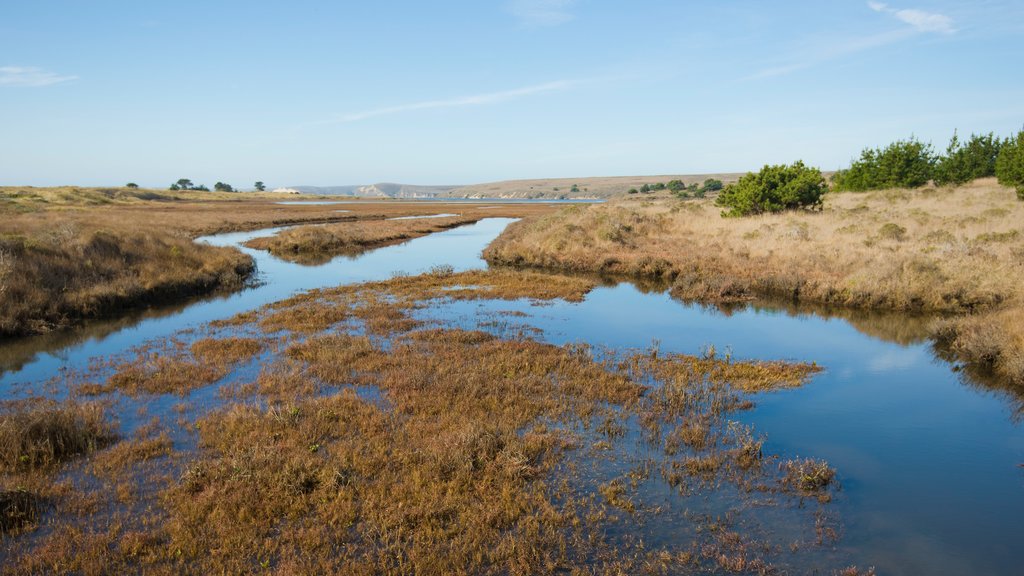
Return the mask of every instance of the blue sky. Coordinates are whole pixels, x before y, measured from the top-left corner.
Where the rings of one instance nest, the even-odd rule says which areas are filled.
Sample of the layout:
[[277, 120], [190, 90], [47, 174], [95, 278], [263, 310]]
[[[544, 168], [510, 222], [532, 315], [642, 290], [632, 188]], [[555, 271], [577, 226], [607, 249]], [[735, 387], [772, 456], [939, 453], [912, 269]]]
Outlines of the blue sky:
[[0, 3], [0, 184], [57, 185], [118, 185], [128, 181], [162, 187], [183, 176], [210, 185], [218, 179], [245, 188], [258, 178], [271, 186], [353, 184], [383, 181], [430, 184], [470, 183], [515, 178], [698, 173], [756, 169], [764, 164], [803, 160], [830, 170], [844, 165], [862, 149], [914, 134], [943, 148], [953, 130], [1009, 134], [1024, 126], [1024, 1], [988, 0], [961, 2], [923, 0], [800, 2], [701, 0], [549, 0], [328, 2], [36, 0]]

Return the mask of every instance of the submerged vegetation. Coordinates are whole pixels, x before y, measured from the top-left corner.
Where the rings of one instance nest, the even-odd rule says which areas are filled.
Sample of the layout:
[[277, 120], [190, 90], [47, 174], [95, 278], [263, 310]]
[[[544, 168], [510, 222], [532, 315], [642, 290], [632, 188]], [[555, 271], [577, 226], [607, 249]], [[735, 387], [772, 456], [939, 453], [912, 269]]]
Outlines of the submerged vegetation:
[[[212, 326], [193, 340], [148, 347], [82, 375], [83, 389], [104, 396], [120, 386], [86, 386], [96, 380], [114, 381], [132, 364], [145, 371], [157, 353], [169, 364], [202, 361], [231, 366], [215, 379], [138, 390], [143, 394], [196, 394], [221, 400], [197, 412], [183, 410], [177, 424], [147, 425], [109, 449], [98, 443], [90, 466], [65, 465], [69, 483], [48, 490], [47, 508], [20, 507], [48, 529], [7, 538], [5, 573], [124, 571], [196, 573], [270, 571], [281, 573], [632, 573], [774, 573], [803, 558], [801, 570], [825, 559], [837, 533], [821, 520], [837, 488], [834, 470], [819, 461], [789, 460], [764, 450], [764, 437], [731, 416], [752, 407], [758, 393], [801, 385], [819, 369], [811, 364], [738, 361], [709, 352], [700, 356], [660, 354], [656, 349], [633, 351], [598, 350], [579, 345], [555, 346], [519, 336], [511, 338], [423, 316], [426, 305], [440, 300], [553, 299], [579, 300], [595, 284], [585, 279], [509, 271], [457, 273], [441, 267], [426, 274], [310, 292]], [[651, 526], [663, 521], [676, 526], [672, 540], [648, 545]], [[237, 363], [265, 350], [257, 373]], [[84, 505], [82, 491], [98, 482], [101, 488], [93, 504]], [[171, 425], [175, 442], [159, 429]], [[775, 521], [787, 527], [772, 536]]]

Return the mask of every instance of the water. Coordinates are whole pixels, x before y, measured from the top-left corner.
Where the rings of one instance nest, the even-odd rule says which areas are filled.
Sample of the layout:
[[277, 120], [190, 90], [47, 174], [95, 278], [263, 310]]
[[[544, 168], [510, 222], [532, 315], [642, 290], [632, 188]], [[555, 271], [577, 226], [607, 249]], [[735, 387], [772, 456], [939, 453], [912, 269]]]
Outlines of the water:
[[[768, 437], [766, 453], [827, 459], [838, 471], [843, 488], [833, 505], [845, 525], [838, 547], [862, 566], [875, 565], [881, 574], [1017, 574], [1024, 557], [1018, 538], [1024, 531], [1024, 431], [1019, 424], [1019, 398], [966, 376], [938, 357], [923, 336], [925, 320], [895, 315], [842, 312], [845, 317], [774, 307], [743, 307], [727, 312], [681, 303], [658, 291], [644, 291], [629, 282], [598, 287], [580, 305], [561, 302], [539, 308], [526, 301], [445, 303], [422, 313], [454, 322], [476, 323], [480, 313], [519, 309], [530, 318], [513, 320], [543, 329], [542, 339], [555, 343], [584, 342], [615, 348], [644, 348], [655, 342], [665, 352], [697, 353], [710, 345], [737, 358], [817, 361], [826, 370], [802, 388], [755, 396], [758, 407], [741, 417]], [[240, 248], [257, 259], [262, 284], [230, 296], [142, 313], [133, 318], [92, 325], [77, 333], [5, 343], [0, 358], [8, 372], [0, 379], [0, 391], [8, 397], [16, 393], [14, 383], [38, 382], [59, 374], [62, 367], [84, 367], [90, 358], [119, 353], [138, 343], [273, 302], [307, 289], [391, 277], [395, 272], [417, 273], [443, 263], [459, 270], [485, 266], [478, 254], [512, 220], [489, 220], [315, 267], [286, 263], [263, 252]], [[277, 230], [219, 235], [201, 240], [212, 244], [237, 246], [250, 238]]]

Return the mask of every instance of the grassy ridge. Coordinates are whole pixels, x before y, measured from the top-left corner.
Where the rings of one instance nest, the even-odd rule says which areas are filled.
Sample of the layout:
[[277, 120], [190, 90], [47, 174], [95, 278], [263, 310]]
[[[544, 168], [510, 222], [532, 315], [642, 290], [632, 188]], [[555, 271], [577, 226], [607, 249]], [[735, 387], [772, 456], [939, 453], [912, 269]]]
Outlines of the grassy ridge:
[[[799, 301], [863, 308], [979, 314], [1024, 305], [1024, 229], [1024, 206], [1015, 199], [1013, 191], [987, 178], [962, 187], [827, 195], [823, 213], [790, 213], [726, 220], [709, 202], [649, 201], [621, 201], [599, 206], [571, 207], [553, 215], [514, 224], [484, 252], [490, 263], [662, 277], [671, 280], [673, 294], [684, 299], [718, 302], [745, 301], [764, 294]], [[955, 343], [965, 358], [983, 359], [1011, 378], [1024, 382], [1024, 363], [1020, 362], [1022, 324], [995, 316], [971, 316], [945, 325], [945, 339]], [[999, 332], [1001, 345], [972, 336], [980, 322]]]
[[108, 315], [126, 307], [177, 299], [222, 288], [238, 288], [253, 269], [252, 260], [234, 250], [198, 245], [188, 240], [157, 233], [140, 233], [70, 228], [37, 235], [6, 234], [0, 237], [0, 292], [4, 303], [0, 311], [0, 336], [39, 333], [64, 326], [79, 319]]

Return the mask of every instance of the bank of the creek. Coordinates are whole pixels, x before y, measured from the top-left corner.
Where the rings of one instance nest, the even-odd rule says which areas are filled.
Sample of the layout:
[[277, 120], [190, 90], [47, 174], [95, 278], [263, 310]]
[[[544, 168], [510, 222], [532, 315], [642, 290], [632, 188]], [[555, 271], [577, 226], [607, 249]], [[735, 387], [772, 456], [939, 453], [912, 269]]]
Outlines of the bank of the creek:
[[[925, 337], [921, 319], [889, 314], [858, 313], [854, 316], [753, 304], [727, 311], [676, 301], [663, 291], [644, 289], [627, 282], [609, 282], [592, 290], [581, 303], [483, 300], [448, 301], [416, 311], [417, 318], [506, 335], [523, 333], [552, 344], [583, 342], [614, 350], [657, 348], [659, 353], [697, 354], [710, 349], [736, 359], [813, 361], [825, 369], [804, 386], [757, 395], [755, 408], [735, 416], [766, 436], [765, 453], [825, 459], [837, 470], [841, 487], [831, 504], [839, 537], [821, 552], [822, 561], [876, 567], [879, 574], [1014, 574], [1024, 562], [1018, 536], [1024, 533], [1024, 443], [1019, 397], [974, 379], [939, 357]], [[339, 257], [319, 266], [292, 264], [241, 244], [276, 230], [224, 234], [198, 239], [216, 245], [237, 247], [257, 261], [259, 283], [240, 292], [113, 322], [91, 324], [75, 332], [8, 342], [0, 352], [0, 394], [7, 399], [34, 394], [63, 395], [62, 374], [87, 368], [91, 361], [120, 355], [144, 342], [166, 338], [313, 289], [391, 278], [397, 274], [418, 274], [442, 265], [457, 271], [486, 267], [479, 254], [511, 220], [490, 219], [353, 257]], [[120, 424], [126, 433], [145, 419], [133, 416], [140, 404], [147, 404], [146, 418], [175, 411], [179, 398], [149, 402], [119, 398]], [[650, 520], [646, 528], [647, 543], [654, 548], [675, 536], [670, 520]], [[199, 390], [189, 396], [194, 416], [208, 412], [202, 404], [223, 401], [211, 390]], [[654, 482], [649, 484], [645, 500], [670, 499]], [[633, 462], [610, 464], [627, 470]], [[790, 573], [805, 572], [798, 564]]]

